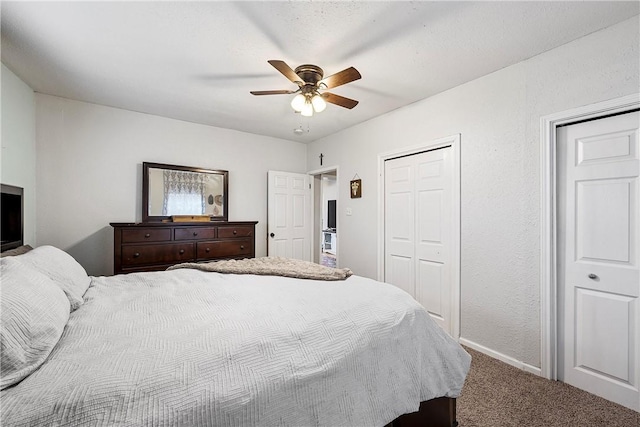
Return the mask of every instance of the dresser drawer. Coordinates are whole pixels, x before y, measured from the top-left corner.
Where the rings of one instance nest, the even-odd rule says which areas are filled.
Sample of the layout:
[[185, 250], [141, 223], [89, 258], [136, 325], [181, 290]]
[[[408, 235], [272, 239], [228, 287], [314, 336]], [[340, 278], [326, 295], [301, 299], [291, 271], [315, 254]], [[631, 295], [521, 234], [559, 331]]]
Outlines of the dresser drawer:
[[249, 237], [253, 236], [253, 227], [247, 226], [238, 226], [236, 227], [218, 227], [218, 238], [223, 238], [244, 237]]
[[136, 229], [122, 229], [122, 243], [156, 242], [161, 241], [171, 241], [171, 229], [149, 228], [138, 228]]
[[208, 239], [212, 239], [216, 238], [216, 231], [215, 227], [187, 227], [183, 228], [175, 228], [174, 235], [174, 240], [193, 240]]
[[253, 240], [249, 239], [238, 239], [231, 241], [221, 241], [197, 242], [197, 258], [201, 260], [206, 259], [224, 257], [238, 257], [243, 255], [250, 256], [253, 254]]
[[140, 245], [128, 245], [122, 247], [122, 265], [125, 266], [165, 263], [175, 263], [193, 261], [194, 257], [194, 243], [178, 243], [176, 244]]

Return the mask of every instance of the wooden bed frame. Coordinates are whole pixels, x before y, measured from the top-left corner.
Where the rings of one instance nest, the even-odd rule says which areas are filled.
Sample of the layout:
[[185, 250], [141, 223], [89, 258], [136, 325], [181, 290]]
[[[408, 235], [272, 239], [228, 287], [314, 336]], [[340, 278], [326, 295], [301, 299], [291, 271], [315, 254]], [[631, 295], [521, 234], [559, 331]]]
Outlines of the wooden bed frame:
[[456, 419], [456, 398], [441, 397], [421, 402], [420, 406], [418, 411], [400, 416], [384, 427], [455, 427], [459, 425]]

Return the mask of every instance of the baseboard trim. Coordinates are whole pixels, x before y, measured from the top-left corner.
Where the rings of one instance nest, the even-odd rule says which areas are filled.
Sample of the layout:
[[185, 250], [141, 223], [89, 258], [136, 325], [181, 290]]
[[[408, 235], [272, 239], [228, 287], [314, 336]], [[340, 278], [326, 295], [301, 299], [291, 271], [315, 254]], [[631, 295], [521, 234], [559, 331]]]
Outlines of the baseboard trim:
[[528, 364], [506, 355], [469, 340], [461, 337], [459, 339], [459, 343], [472, 349], [480, 352], [517, 368], [536, 375], [542, 376], [541, 368]]

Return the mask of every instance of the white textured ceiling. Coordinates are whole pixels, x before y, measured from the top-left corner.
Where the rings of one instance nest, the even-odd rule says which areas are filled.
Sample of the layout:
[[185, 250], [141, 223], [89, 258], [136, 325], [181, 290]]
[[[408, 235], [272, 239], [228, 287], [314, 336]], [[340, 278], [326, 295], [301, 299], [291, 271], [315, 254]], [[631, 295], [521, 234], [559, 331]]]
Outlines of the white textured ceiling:
[[[639, 2], [285, 2], [2, 2], [2, 61], [37, 92], [194, 122], [297, 141], [312, 141], [518, 62], [639, 14]], [[293, 95], [251, 96], [249, 90], [298, 89], [266, 62], [271, 59], [282, 59], [293, 68], [306, 62], [322, 66], [326, 76], [353, 65], [362, 73], [362, 79], [331, 91], [361, 101], [352, 111], [330, 104], [325, 111], [306, 120], [288, 106]], [[293, 134], [293, 129], [301, 125], [310, 132], [300, 135]]]

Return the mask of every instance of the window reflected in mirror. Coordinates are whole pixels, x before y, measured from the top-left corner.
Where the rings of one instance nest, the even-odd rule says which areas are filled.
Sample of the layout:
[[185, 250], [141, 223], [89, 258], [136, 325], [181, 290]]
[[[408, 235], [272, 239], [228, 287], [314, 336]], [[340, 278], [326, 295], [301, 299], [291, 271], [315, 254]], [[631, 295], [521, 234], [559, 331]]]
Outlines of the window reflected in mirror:
[[226, 193], [228, 186], [228, 171], [211, 170], [182, 166], [166, 165], [150, 163], [143, 163], [143, 196], [147, 202], [143, 214], [143, 221], [154, 221], [167, 219], [174, 215], [208, 215], [213, 220], [227, 220]]

